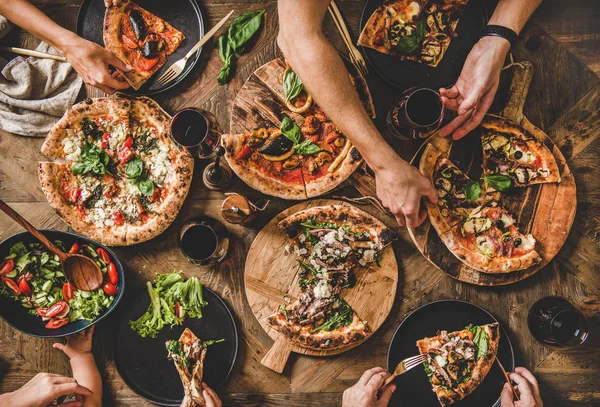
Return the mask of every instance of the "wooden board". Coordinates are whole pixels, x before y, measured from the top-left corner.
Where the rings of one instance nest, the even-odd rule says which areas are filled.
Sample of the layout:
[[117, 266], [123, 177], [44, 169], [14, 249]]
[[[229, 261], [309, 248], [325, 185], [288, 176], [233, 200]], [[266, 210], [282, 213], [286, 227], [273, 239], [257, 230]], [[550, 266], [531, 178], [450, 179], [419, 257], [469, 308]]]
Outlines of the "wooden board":
[[[279, 334], [267, 326], [265, 319], [279, 309], [286, 296], [293, 301], [299, 296], [297, 255], [293, 252], [286, 254], [284, 248], [292, 242], [277, 226], [278, 222], [292, 214], [311, 207], [343, 203], [339, 201], [324, 199], [318, 199], [298, 204], [278, 214], [259, 232], [248, 253], [245, 269], [245, 292], [252, 311], [262, 326], [272, 339], [278, 340]], [[358, 281], [353, 288], [342, 289], [341, 295], [348, 303], [362, 320], [367, 322], [372, 333], [378, 330], [389, 314], [394, 302], [398, 279], [398, 266], [393, 248], [389, 245], [382, 252], [380, 266], [364, 267], [353, 269]], [[338, 354], [354, 348], [372, 335], [362, 341], [340, 349], [319, 351], [293, 345], [288, 348], [295, 353], [318, 356], [326, 356]], [[281, 342], [277, 341], [277, 347], [282, 346]]]
[[[522, 188], [516, 188], [509, 193], [503, 194], [500, 203], [516, 217], [519, 229], [524, 233], [532, 233], [538, 242], [536, 248], [542, 259], [541, 263], [528, 269], [502, 274], [488, 274], [469, 267], [454, 256], [443, 243], [427, 217], [423, 224], [415, 229], [409, 229], [410, 235], [417, 247], [429, 261], [452, 277], [464, 282], [487, 286], [505, 285], [520, 281], [534, 274], [545, 266], [556, 256], [566, 240], [574, 220], [577, 202], [575, 180], [562, 153], [547, 135], [528, 121], [523, 114], [523, 108], [533, 73], [533, 65], [526, 60], [519, 66], [515, 66], [507, 104], [502, 112], [503, 116], [518, 123], [548, 147], [555, 157], [561, 174], [561, 182], [557, 184], [543, 184]], [[476, 134], [472, 133], [457, 142], [450, 138], [432, 137], [428, 142], [434, 145], [472, 179], [480, 179], [482, 156], [480, 139]], [[412, 164], [418, 167], [424, 147], [413, 158]]]

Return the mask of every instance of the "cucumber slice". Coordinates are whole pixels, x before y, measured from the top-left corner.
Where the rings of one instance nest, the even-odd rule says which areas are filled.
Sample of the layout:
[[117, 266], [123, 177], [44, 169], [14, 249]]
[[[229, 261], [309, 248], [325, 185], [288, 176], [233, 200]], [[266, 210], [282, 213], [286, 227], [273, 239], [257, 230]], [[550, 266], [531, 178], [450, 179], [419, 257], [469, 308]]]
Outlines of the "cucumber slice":
[[87, 299], [91, 297], [93, 295], [89, 292], [87, 291], [80, 291], [80, 293], [81, 297]]
[[50, 304], [54, 304], [52, 303], [56, 302], [56, 298], [54, 296], [50, 295], [47, 298], [47, 299]]
[[53, 272], [45, 274], [44, 273], [44, 278], [47, 280], [51, 280], [55, 277], [55, 273]]
[[9, 272], [9, 273], [4, 276], [10, 278], [15, 278], [17, 275], [17, 271], [18, 270], [14, 269], [13, 270]]
[[58, 270], [55, 274], [56, 277], [63, 277], [65, 276], [63, 272], [59, 271]]
[[49, 292], [52, 287], [52, 281], [47, 281], [43, 283], [42, 290], [46, 292], [46, 293]]

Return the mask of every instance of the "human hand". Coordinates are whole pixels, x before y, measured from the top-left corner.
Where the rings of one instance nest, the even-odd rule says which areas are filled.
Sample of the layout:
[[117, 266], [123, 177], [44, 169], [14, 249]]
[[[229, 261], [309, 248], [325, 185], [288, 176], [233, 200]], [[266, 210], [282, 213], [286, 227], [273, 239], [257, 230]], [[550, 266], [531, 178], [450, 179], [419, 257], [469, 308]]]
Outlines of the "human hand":
[[131, 68], [124, 63], [111, 52], [97, 44], [79, 37], [76, 37], [75, 41], [69, 46], [65, 48], [64, 53], [65, 56], [82, 78], [86, 84], [96, 87], [109, 94], [113, 94], [115, 91], [128, 88], [129, 84], [125, 80], [118, 72], [109, 70], [109, 65], [122, 71], [129, 71]]
[[107, 8], [111, 6], [117, 6], [122, 3], [123, 0], [104, 0], [104, 3]]
[[397, 220], [398, 224], [412, 228], [419, 226], [427, 216], [425, 208], [422, 206], [421, 199], [428, 199], [432, 202], [437, 202], [437, 191], [427, 179], [414, 167], [395, 154], [384, 161], [385, 165], [375, 170], [377, 195], [384, 206], [390, 210]]
[[[376, 367], [366, 371], [355, 385], [345, 390], [343, 394], [342, 403], [342, 407], [383, 407], [387, 406], [393, 393], [396, 389], [396, 385], [390, 384], [382, 388], [383, 383], [390, 375], [386, 370], [380, 367]], [[378, 399], [378, 393], [381, 389], [381, 392]]]
[[66, 344], [60, 343], [54, 343], [53, 346], [54, 348], [62, 351], [71, 359], [81, 354], [90, 353], [92, 349], [92, 340], [94, 329], [93, 325], [84, 331], [81, 331], [75, 334], [71, 335], [66, 338]]
[[455, 85], [449, 89], [441, 88], [440, 93], [445, 108], [456, 111], [458, 115], [455, 119], [439, 130], [439, 134], [444, 137], [452, 134], [453, 138], [457, 141], [479, 125], [493, 102], [499, 83], [500, 75], [506, 56], [510, 48], [509, 42], [503, 38], [487, 36], [480, 39], [475, 45], [469, 54], [462, 69], [460, 76]]
[[516, 383], [515, 387], [520, 399], [519, 401], [514, 401], [512, 391], [508, 383], [505, 384], [501, 394], [501, 407], [543, 407], [543, 403], [541, 399], [538, 383], [533, 374], [523, 367], [517, 367], [514, 373], [509, 373], [509, 376], [512, 381]]
[[7, 405], [13, 407], [45, 407], [58, 398], [68, 395], [75, 394], [78, 400], [59, 405], [62, 407], [79, 407], [82, 405], [81, 396], [91, 396], [92, 392], [88, 389], [78, 384], [75, 379], [54, 374], [44, 373], [39, 373], [32, 379], [22, 387], [14, 392], [2, 395], [3, 405]]
[[203, 382], [202, 385], [204, 389], [203, 392], [203, 396], [205, 399], [206, 403], [206, 407], [222, 407], [222, 403], [215, 391], [210, 388], [207, 384]]

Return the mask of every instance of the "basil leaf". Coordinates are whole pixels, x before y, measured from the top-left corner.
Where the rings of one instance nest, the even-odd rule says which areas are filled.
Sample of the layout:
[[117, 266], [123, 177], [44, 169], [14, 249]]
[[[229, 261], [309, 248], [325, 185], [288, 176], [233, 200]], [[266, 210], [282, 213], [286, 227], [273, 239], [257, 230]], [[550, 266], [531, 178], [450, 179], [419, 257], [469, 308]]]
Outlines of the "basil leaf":
[[262, 16], [266, 10], [262, 10], [255, 12], [248, 12], [244, 13], [232, 21], [228, 31], [228, 42], [235, 54], [239, 55], [244, 51], [243, 46], [254, 36], [261, 26], [262, 22]]
[[72, 172], [75, 174], [82, 174], [86, 173], [90, 171], [85, 163], [74, 163], [72, 166]]
[[128, 178], [137, 178], [143, 175], [143, 162], [138, 156], [134, 156], [127, 164], [126, 170], [126, 174]]
[[229, 56], [227, 60], [221, 68], [218, 78], [217, 78], [219, 85], [223, 85], [230, 81], [229, 80], [231, 75], [232, 67], [232, 61], [235, 60], [235, 56], [233, 54]]
[[228, 38], [227, 34], [224, 34], [219, 37], [218, 43], [219, 49], [219, 56], [223, 63], [228, 63], [229, 60], [230, 62], [230, 58], [232, 54], [232, 50], [228, 40]]
[[297, 153], [301, 155], [310, 155], [315, 154], [322, 151], [320, 147], [315, 144], [313, 144], [310, 140], [306, 140], [299, 144], [298, 144], [294, 147], [296, 152]]
[[281, 124], [280, 129], [285, 136], [295, 144], [299, 143], [301, 138], [301, 129], [287, 116], [283, 118]]
[[464, 187], [464, 191], [466, 199], [470, 201], [474, 201], [478, 199], [481, 195], [481, 187], [479, 183], [474, 181], [473, 181], [469, 183]]
[[427, 32], [427, 25], [426, 20], [422, 19], [417, 22], [416, 27], [416, 31], [415, 36], [418, 42], [420, 43], [424, 37]]
[[109, 162], [109, 157], [107, 153], [99, 148], [93, 143], [87, 141], [82, 145], [81, 162], [73, 164], [72, 169], [73, 173], [78, 174], [85, 174], [92, 172], [98, 175], [103, 175], [106, 171], [105, 167]]
[[482, 357], [486, 355], [488, 351], [488, 337], [485, 331], [478, 326], [470, 324], [465, 328], [474, 334], [473, 342], [477, 348], [476, 357], [476, 362]]
[[412, 35], [407, 35], [409, 36], [403, 36], [398, 42], [397, 47], [402, 51], [406, 53], [412, 53], [418, 49], [420, 44], [420, 40], [419, 42], [416, 37]]
[[152, 196], [154, 193], [154, 188], [155, 190], [154, 184], [151, 180], [147, 179], [143, 179], [137, 183], [137, 186], [141, 193], [147, 196]]
[[292, 100], [300, 94], [304, 88], [303, 84], [297, 75], [292, 69], [288, 69], [284, 74], [283, 79], [283, 84], [284, 94], [287, 101]]
[[505, 192], [513, 188], [513, 180], [506, 175], [500, 174], [490, 174], [492, 175], [485, 176], [484, 179], [488, 185], [497, 191], [501, 192]]

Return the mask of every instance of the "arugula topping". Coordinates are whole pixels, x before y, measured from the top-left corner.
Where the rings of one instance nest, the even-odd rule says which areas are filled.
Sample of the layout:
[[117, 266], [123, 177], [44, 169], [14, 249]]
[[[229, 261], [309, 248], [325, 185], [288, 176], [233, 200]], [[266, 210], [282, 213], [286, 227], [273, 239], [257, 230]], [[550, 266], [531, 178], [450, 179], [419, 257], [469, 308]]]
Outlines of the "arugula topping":
[[488, 351], [488, 337], [485, 331], [478, 326], [471, 324], [464, 328], [473, 333], [474, 335], [473, 343], [474, 343], [477, 350], [476, 356], [475, 360], [477, 361], [482, 357], [486, 355]]
[[221, 343], [225, 341], [225, 339], [223, 338], [215, 340], [211, 340], [203, 341], [202, 343], [205, 348], [212, 345], [217, 343]]
[[327, 319], [324, 323], [314, 328], [311, 332], [315, 332], [320, 330], [327, 331], [331, 331], [341, 327], [347, 326], [351, 324], [353, 319], [352, 316], [353, 312], [349, 305], [344, 301], [340, 299], [339, 302], [340, 306], [335, 310], [334, 314]]
[[219, 85], [224, 85], [229, 81], [231, 74], [233, 65], [237, 57], [244, 52], [244, 47], [258, 31], [262, 24], [262, 17], [266, 10], [250, 12], [244, 13], [232, 21], [227, 33], [219, 36], [219, 56], [223, 63], [218, 79]]
[[283, 88], [285, 97], [287, 101], [292, 100], [300, 94], [304, 88], [303, 84], [297, 75], [291, 68], [285, 71], [283, 78]]
[[280, 128], [282, 134], [294, 143], [294, 148], [297, 154], [304, 155], [310, 155], [315, 154], [322, 151], [320, 147], [316, 145], [310, 140], [305, 140], [301, 142], [302, 134], [300, 128], [287, 116], [283, 118]]
[[413, 53], [419, 49], [424, 38], [427, 32], [427, 25], [425, 19], [422, 19], [417, 22], [416, 26], [411, 35], [406, 35], [400, 38], [396, 46], [402, 51], [406, 53]]
[[143, 195], [148, 196], [153, 196], [155, 187], [154, 184], [151, 180], [147, 178], [147, 172], [143, 166], [143, 162], [138, 156], [134, 156], [127, 164], [125, 172], [128, 178], [128, 181], [136, 185], [138, 189]]
[[83, 145], [81, 156], [82, 161], [72, 164], [72, 172], [75, 174], [85, 174], [92, 172], [98, 175], [103, 175], [106, 171], [106, 167], [109, 162], [109, 155], [91, 142], [86, 141]]
[[280, 311], [283, 316], [284, 316], [287, 321], [288, 318], [287, 311], [285, 303], [282, 303], [280, 307]]

